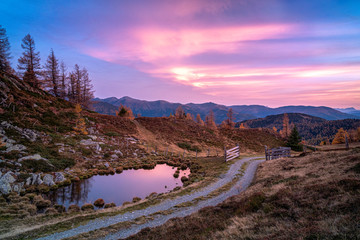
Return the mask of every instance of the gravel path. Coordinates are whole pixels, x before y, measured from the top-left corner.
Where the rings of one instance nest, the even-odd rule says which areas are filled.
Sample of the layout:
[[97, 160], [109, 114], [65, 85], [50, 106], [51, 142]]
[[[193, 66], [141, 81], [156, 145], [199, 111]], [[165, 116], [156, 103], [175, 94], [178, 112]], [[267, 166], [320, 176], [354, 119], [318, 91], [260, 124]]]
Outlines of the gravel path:
[[[254, 176], [258, 164], [264, 160], [251, 161], [260, 158], [244, 158], [231, 165], [227, 173], [222, 175], [220, 179], [214, 183], [204, 188], [198, 190], [189, 194], [172, 199], [166, 200], [156, 205], [144, 209], [117, 215], [116, 216], [100, 218], [93, 220], [84, 225], [62, 232], [56, 233], [39, 239], [56, 240], [76, 236], [76, 235], [103, 228], [122, 222], [130, 221], [142, 216], [147, 216], [157, 212], [172, 209], [174, 212], [168, 215], [158, 215], [152, 220], [143, 224], [138, 225], [134, 224], [129, 228], [121, 230], [113, 234], [108, 235], [105, 239], [114, 239], [125, 238], [138, 232], [142, 229], [148, 227], [154, 227], [163, 224], [168, 220], [175, 217], [182, 217], [195, 212], [204, 207], [217, 205], [229, 197], [238, 193], [246, 189], [250, 184]], [[231, 189], [213, 198], [204, 200], [196, 204], [189, 207], [183, 207], [178, 209], [173, 207], [179, 204], [191, 201], [198, 197], [205, 196], [229, 182], [231, 182], [234, 177], [239, 171], [243, 163], [247, 162], [251, 160], [244, 174]]]

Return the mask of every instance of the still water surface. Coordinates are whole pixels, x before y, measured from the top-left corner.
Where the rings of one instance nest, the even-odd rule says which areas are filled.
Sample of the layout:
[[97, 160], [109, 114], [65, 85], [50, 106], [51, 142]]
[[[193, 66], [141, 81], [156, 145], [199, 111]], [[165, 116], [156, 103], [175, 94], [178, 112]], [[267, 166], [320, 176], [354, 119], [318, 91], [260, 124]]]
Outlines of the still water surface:
[[109, 175], [97, 175], [87, 179], [75, 182], [68, 186], [60, 188], [47, 194], [45, 198], [50, 199], [53, 203], [62, 204], [67, 208], [70, 205], [74, 204], [81, 206], [86, 203], [92, 203], [99, 198], [103, 198], [106, 203], [114, 202], [117, 206], [121, 205], [126, 201], [132, 201], [133, 197], [137, 197], [144, 198], [153, 192], [162, 193], [168, 192], [178, 186], [182, 186], [182, 183], [180, 179], [183, 176], [187, 176], [191, 173], [189, 169], [183, 171], [181, 170], [178, 178], [174, 178], [173, 175], [177, 169], [165, 164], [158, 164], [155, 168], [150, 170], [140, 169], [136, 170], [132, 169], [128, 170], [124, 170], [121, 174]]

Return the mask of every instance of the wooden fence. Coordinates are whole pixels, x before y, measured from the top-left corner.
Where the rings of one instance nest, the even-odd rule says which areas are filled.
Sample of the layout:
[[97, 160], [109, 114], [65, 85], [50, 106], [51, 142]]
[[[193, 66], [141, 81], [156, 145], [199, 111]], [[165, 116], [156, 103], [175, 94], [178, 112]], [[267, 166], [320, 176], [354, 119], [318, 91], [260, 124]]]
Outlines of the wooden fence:
[[225, 162], [232, 160], [240, 156], [240, 148], [238, 144], [237, 146], [228, 150], [226, 150], [225, 146], [224, 149], [224, 154]]
[[265, 148], [265, 154], [266, 160], [270, 160], [275, 159], [286, 157], [290, 157], [290, 152], [291, 148], [289, 147], [283, 147], [268, 149], [266, 145]]

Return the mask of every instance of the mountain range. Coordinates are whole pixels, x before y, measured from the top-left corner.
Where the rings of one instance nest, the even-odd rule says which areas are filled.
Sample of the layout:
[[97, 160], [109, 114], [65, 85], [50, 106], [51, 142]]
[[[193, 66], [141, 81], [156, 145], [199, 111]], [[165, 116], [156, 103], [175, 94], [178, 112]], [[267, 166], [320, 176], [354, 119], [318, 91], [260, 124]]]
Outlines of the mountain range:
[[157, 117], [168, 116], [174, 113], [177, 107], [181, 106], [187, 114], [188, 113], [195, 115], [200, 114], [201, 118], [204, 119], [211, 109], [214, 113], [217, 125], [227, 118], [227, 113], [230, 108], [233, 109], [235, 121], [237, 122], [251, 119], [262, 118], [272, 115], [287, 113], [301, 113], [329, 120], [354, 119], [360, 119], [360, 115], [357, 115], [358, 110], [352, 108], [355, 114], [353, 114], [328, 107], [323, 106], [319, 107], [309, 106], [285, 106], [276, 108], [272, 108], [260, 105], [237, 105], [227, 106], [214, 103], [211, 102], [198, 104], [192, 103], [185, 104], [168, 102], [163, 100], [153, 101], [139, 100], [127, 96], [120, 98], [112, 97], [103, 99], [99, 98], [93, 99], [93, 109], [97, 112], [102, 114], [115, 115], [116, 111], [121, 104], [131, 108], [134, 114], [149, 117]]

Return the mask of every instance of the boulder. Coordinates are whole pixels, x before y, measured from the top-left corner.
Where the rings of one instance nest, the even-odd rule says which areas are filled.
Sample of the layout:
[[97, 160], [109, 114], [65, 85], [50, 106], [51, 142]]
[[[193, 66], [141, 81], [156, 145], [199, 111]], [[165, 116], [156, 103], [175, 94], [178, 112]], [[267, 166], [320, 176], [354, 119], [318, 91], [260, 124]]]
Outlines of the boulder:
[[22, 182], [20, 183], [14, 184], [12, 188], [13, 191], [19, 193], [23, 190], [24, 183]]
[[40, 174], [36, 174], [32, 173], [32, 178], [31, 176], [32, 180], [32, 183], [30, 184], [35, 185], [39, 185], [43, 183], [43, 180], [42, 182]]
[[48, 186], [52, 186], [56, 184], [54, 182], [53, 180], [53, 176], [50, 174], [46, 174], [43, 178], [43, 183]]
[[109, 166], [109, 162], [108, 164], [107, 162], [103, 165], [107, 168], [109, 168], [110, 164]]
[[6, 195], [10, 193], [12, 189], [10, 184], [7, 182], [2, 182], [0, 179], [0, 191], [1, 193]]
[[43, 160], [48, 161], [47, 159], [43, 158], [42, 158], [40, 154], [33, 154], [35, 155], [31, 155], [24, 157], [23, 157], [17, 160], [20, 162], [26, 160], [38, 160], [36, 161], [40, 160]]
[[0, 192], [3, 194], [9, 194], [12, 190], [11, 183], [13, 183], [17, 180], [11, 175], [14, 174], [10, 171], [6, 173], [0, 178]]
[[10, 184], [15, 182], [16, 180], [13, 176], [14, 173], [10, 171], [6, 173], [1, 177], [0, 181], [1, 180], [2, 182], [6, 182], [10, 183]]
[[123, 156], [123, 153], [119, 150], [115, 150], [114, 153], [119, 155], [122, 156]]
[[63, 174], [64, 173], [58, 172], [56, 172], [55, 175], [55, 182], [57, 183], [58, 182], [62, 182], [66, 180]]
[[32, 181], [32, 178], [30, 177], [29, 176], [26, 180], [25, 184], [27, 185], [31, 185]]

